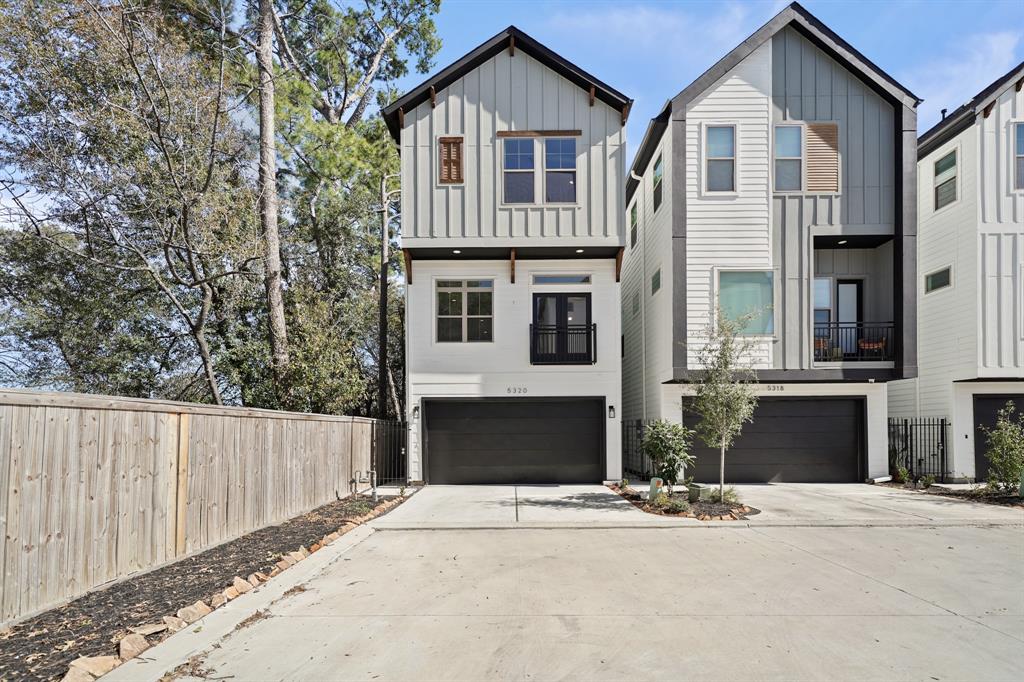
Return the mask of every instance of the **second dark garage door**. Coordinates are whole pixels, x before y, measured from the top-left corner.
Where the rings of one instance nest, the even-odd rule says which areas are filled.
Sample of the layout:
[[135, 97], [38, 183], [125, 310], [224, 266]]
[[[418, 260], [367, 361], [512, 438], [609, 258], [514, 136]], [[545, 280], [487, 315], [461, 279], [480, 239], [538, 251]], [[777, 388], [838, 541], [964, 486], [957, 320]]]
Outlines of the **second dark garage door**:
[[[726, 454], [726, 483], [793, 482], [855, 482], [864, 480], [862, 460], [864, 432], [863, 400], [856, 398], [830, 398], [796, 399], [761, 398], [753, 422], [745, 424], [740, 437]], [[719, 478], [719, 451], [706, 446], [696, 437], [696, 465], [693, 474], [697, 482], [716, 483]], [[688, 411], [685, 416], [686, 424], [692, 428], [698, 419]]]
[[492, 399], [469, 401], [434, 400], [424, 402], [427, 482], [437, 484], [598, 483], [604, 479], [604, 405], [601, 399]]

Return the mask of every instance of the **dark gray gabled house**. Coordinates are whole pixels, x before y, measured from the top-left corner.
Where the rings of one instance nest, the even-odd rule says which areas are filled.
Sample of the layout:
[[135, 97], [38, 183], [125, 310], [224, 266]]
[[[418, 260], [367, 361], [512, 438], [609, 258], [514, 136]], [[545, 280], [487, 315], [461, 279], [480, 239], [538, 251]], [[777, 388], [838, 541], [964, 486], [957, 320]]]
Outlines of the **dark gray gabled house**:
[[[626, 183], [627, 244], [623, 268], [623, 418], [687, 420], [685, 407], [697, 365], [696, 355], [717, 307], [730, 316], [755, 315], [747, 327], [762, 397], [756, 417], [732, 452], [727, 474], [731, 481], [854, 481], [887, 475], [886, 382], [915, 376], [916, 108], [920, 100], [803, 8], [794, 2], [670, 100], [649, 126]], [[694, 473], [698, 479], [717, 479], [717, 453], [702, 450]]]

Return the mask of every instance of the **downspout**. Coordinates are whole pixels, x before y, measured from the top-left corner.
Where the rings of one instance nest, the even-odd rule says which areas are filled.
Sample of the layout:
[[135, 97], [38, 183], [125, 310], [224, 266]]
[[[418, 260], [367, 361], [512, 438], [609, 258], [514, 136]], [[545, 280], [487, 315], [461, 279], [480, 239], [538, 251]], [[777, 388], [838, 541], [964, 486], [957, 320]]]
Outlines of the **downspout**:
[[[642, 411], [642, 421], [647, 421], [647, 407], [646, 378], [647, 374], [646, 349], [645, 289], [646, 277], [646, 238], [645, 231], [642, 231], [639, 240], [639, 244], [641, 248], [641, 280], [639, 289], [641, 320], [641, 356], [642, 360], [641, 383]], [[640, 206], [643, 206], [643, 178], [635, 173], [631, 167], [629, 176], [639, 183], [640, 199]], [[640, 211], [638, 209], [638, 226], [642, 221], [642, 216], [639, 215]]]

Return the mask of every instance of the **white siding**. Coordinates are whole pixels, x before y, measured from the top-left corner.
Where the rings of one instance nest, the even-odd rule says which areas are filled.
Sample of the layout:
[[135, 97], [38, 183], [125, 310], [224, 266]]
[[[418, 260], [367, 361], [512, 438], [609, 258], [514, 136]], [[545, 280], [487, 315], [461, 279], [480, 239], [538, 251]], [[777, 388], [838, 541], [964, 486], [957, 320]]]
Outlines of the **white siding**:
[[[613, 259], [519, 260], [516, 264], [516, 284], [511, 284], [509, 261], [413, 261], [413, 282], [406, 289], [408, 399], [410, 424], [410, 478], [417, 481], [423, 478], [420, 443], [421, 421], [413, 417], [412, 410], [422, 398], [437, 397], [580, 396], [605, 398], [608, 405], [616, 408], [616, 418], [607, 420], [607, 474], [610, 479], [620, 478], [620, 398], [621, 394], [619, 285], [615, 280]], [[529, 355], [529, 326], [532, 320], [532, 293], [541, 291], [586, 291], [592, 294], [592, 320], [597, 326], [597, 364], [531, 366]], [[435, 342], [436, 279], [488, 278], [494, 280], [494, 342], [485, 343], [439, 343]], [[591, 285], [536, 286], [532, 282], [535, 273], [560, 274], [591, 273]]]
[[[486, 240], [486, 246], [548, 244], [552, 242], [622, 244], [625, 159], [625, 135], [620, 112], [598, 100], [590, 107], [589, 94], [520, 50], [512, 57], [504, 50], [436, 94], [435, 107], [427, 100], [405, 115], [405, 126], [401, 133], [403, 228], [403, 247], [471, 245], [477, 240]], [[582, 130], [577, 140], [577, 203], [573, 205], [543, 205], [543, 143], [535, 142], [535, 205], [502, 205], [501, 140], [496, 137], [497, 131]], [[438, 185], [437, 137], [442, 136], [464, 136], [464, 185]]]
[[[699, 337], [712, 319], [715, 304], [717, 268], [772, 269], [771, 222], [769, 183], [769, 124], [771, 112], [772, 49], [769, 41], [757, 49], [722, 79], [688, 105], [686, 115], [687, 287], [688, 366], [697, 367], [696, 353], [700, 346]], [[737, 174], [736, 193], [725, 196], [704, 194], [703, 189], [703, 126], [710, 123], [736, 124]], [[753, 360], [758, 368], [772, 368], [772, 340], [765, 340], [755, 345]], [[777, 299], [782, 285], [776, 272], [775, 290]]]
[[1020, 232], [1024, 223], [1024, 191], [1013, 189], [1014, 140], [1012, 127], [1014, 123], [1024, 122], [1024, 89], [1017, 91], [1011, 81], [996, 99], [989, 117], [977, 116], [976, 126], [980, 133], [978, 162], [979, 166], [980, 217], [981, 223], [988, 227], [1000, 225], [1014, 232]]

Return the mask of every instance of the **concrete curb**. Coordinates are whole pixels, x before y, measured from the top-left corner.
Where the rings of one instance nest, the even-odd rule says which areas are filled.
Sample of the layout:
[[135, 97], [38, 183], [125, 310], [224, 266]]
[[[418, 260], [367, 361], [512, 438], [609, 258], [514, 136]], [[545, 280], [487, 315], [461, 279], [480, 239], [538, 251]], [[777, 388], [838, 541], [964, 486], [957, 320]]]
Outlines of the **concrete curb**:
[[143, 654], [126, 662], [101, 678], [106, 682], [157, 682], [165, 675], [194, 656], [202, 654], [232, 632], [243, 621], [258, 611], [268, 608], [284, 597], [289, 590], [318, 576], [350, 550], [372, 535], [376, 531], [369, 525], [360, 525], [264, 584], [222, 606], [200, 620], [152, 647]]
[[684, 529], [781, 527], [802, 528], [824, 527], [833, 528], [902, 528], [925, 527], [1013, 527], [1024, 528], [1024, 520], [990, 519], [966, 520], [869, 520], [769, 521], [709, 521], [703, 522], [693, 519], [680, 519], [655, 523], [601, 523], [545, 522], [473, 523], [399, 523], [374, 525], [375, 530], [380, 532], [409, 531], [488, 530], [562, 530], [568, 529], [585, 530], [663, 530]]

